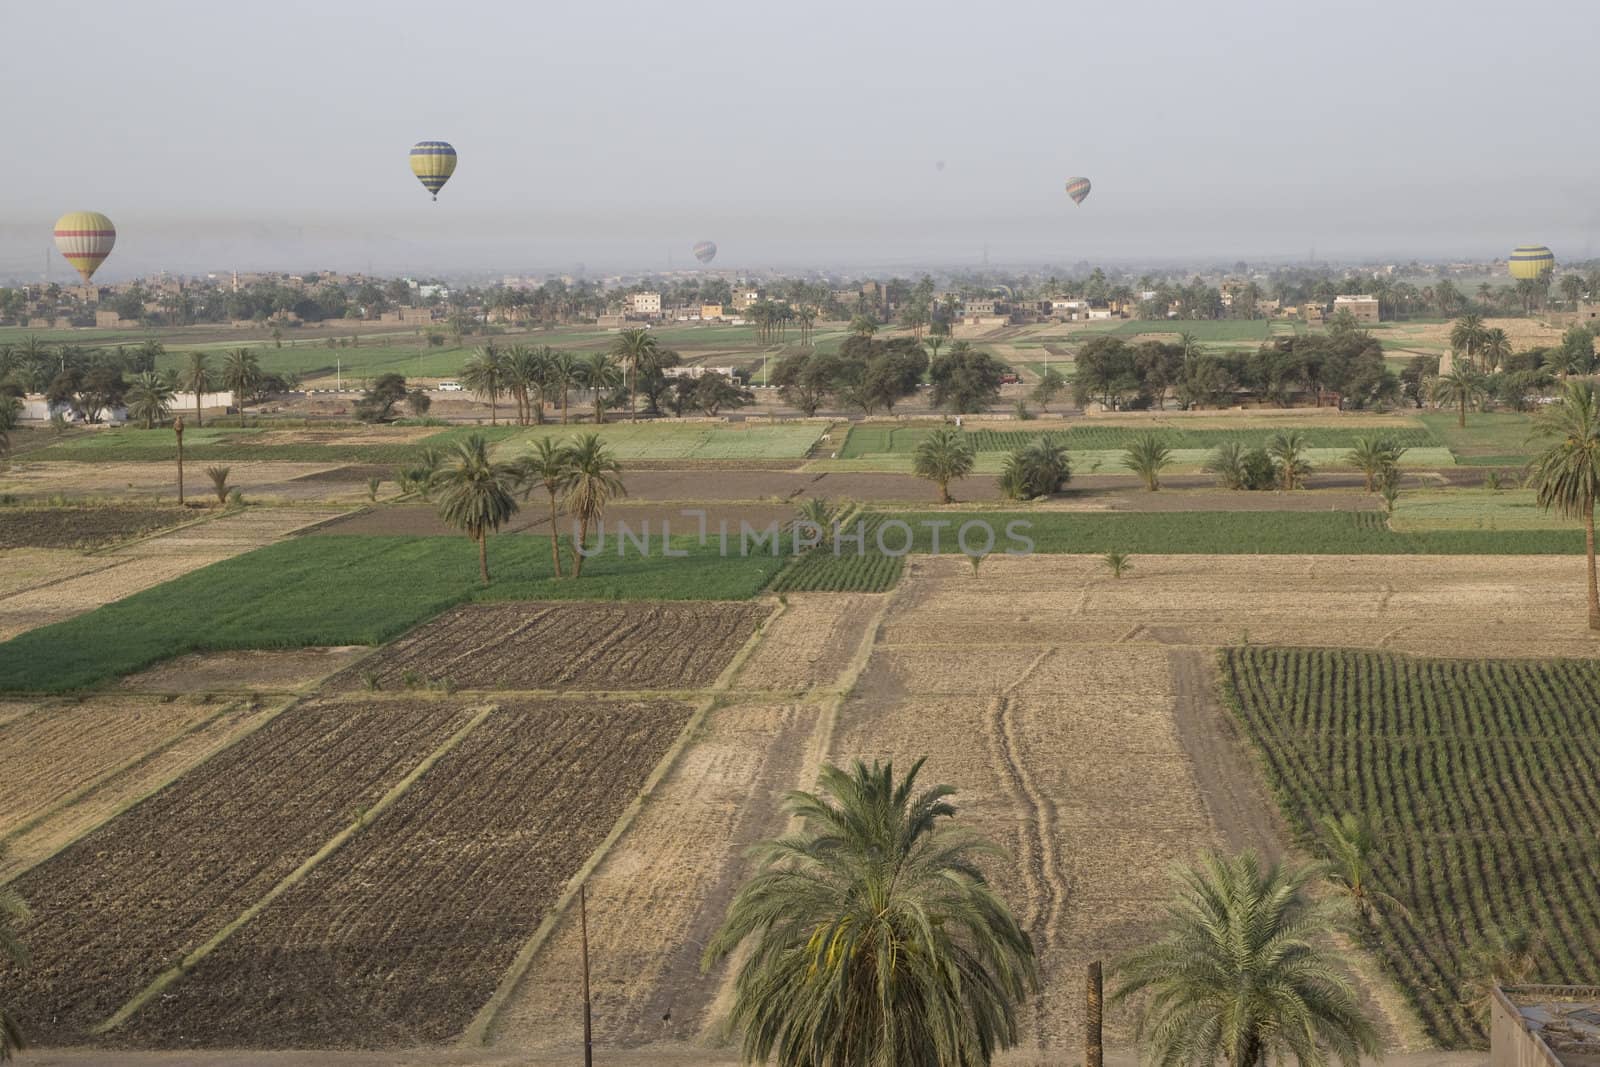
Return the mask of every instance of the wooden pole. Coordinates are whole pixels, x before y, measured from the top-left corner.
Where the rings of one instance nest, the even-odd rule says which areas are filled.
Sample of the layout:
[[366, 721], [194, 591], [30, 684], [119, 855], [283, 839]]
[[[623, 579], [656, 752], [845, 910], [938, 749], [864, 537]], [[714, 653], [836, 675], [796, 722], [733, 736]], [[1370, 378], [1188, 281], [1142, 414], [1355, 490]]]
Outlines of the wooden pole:
[[1103, 991], [1102, 965], [1099, 960], [1087, 965], [1087, 992], [1085, 1034], [1085, 1067], [1103, 1067], [1102, 1023]]
[[593, 1062], [592, 1055], [591, 1004], [586, 912], [586, 888], [580, 884], [580, 908], [581, 942], [583, 976], [582, 983], [584, 1006], [584, 1067], [592, 1067]]
[[184, 424], [183, 419], [180, 415], [174, 422], [174, 430], [177, 441], [178, 501], [181, 508], [185, 504], [183, 470], [183, 442]]

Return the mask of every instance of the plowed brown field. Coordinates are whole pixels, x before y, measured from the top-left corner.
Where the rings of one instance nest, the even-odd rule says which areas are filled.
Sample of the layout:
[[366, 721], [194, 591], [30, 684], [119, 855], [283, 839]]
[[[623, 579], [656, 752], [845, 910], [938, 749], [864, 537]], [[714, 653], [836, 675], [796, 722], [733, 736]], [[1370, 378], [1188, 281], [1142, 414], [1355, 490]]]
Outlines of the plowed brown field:
[[690, 690], [710, 686], [772, 608], [752, 603], [513, 604], [462, 607], [415, 629], [335, 679], [334, 685], [347, 689], [365, 688], [372, 679], [385, 691], [445, 678], [461, 689]]
[[502, 705], [364, 831], [223, 944], [114, 1036], [155, 1046], [344, 1047], [403, 1047], [446, 1041], [466, 1026], [575, 871], [606, 835], [689, 718], [690, 707], [679, 703], [551, 701]]

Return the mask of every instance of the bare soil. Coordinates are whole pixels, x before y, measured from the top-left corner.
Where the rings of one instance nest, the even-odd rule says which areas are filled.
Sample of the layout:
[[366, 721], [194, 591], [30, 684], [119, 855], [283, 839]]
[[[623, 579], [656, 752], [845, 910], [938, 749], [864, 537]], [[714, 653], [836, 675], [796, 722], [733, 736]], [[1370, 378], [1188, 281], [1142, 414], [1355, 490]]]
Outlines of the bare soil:
[[[0, 475], [0, 492], [17, 496], [25, 502], [45, 501], [58, 495], [73, 498], [89, 496], [121, 501], [154, 500], [174, 502], [177, 496], [176, 467], [164, 462], [93, 463], [46, 461], [17, 461]], [[304, 476], [344, 469], [342, 464], [271, 461], [229, 461], [230, 485], [238, 487], [248, 499], [285, 503], [354, 502], [367, 499], [366, 477], [309, 480]], [[185, 492], [190, 501], [213, 501], [212, 484], [205, 472], [206, 462], [192, 461], [185, 465]], [[390, 478], [394, 472], [390, 467], [379, 477]]]
[[304, 690], [369, 654], [371, 650], [364, 646], [285, 650], [258, 650], [187, 654], [122, 679], [119, 686], [126, 690], [160, 693], [287, 691]]
[[23, 1029], [38, 1043], [79, 1042], [156, 976], [230, 922], [387, 791], [466, 720], [460, 702], [411, 701], [372, 704], [324, 703], [298, 706], [14, 881], [13, 885], [35, 911], [27, 932], [31, 961], [25, 970], [4, 969], [4, 980]]
[[347, 690], [370, 688], [373, 680], [380, 690], [402, 690], [411, 685], [447, 680], [458, 688], [484, 690], [694, 690], [710, 686], [772, 608], [763, 603], [524, 603], [464, 606], [420, 626], [334, 679], [330, 685]]
[[405, 1047], [445, 1041], [461, 1031], [494, 990], [502, 973], [579, 867], [607, 834], [690, 716], [684, 704], [553, 700], [504, 704], [421, 778], [375, 822], [203, 961], [112, 1037], [157, 1047]]
[[0, 507], [0, 549], [21, 548], [95, 548], [140, 536], [201, 517], [191, 510], [175, 507], [120, 505], [100, 505], [89, 507]]
[[[404, 503], [362, 511], [317, 528], [314, 532], [319, 535], [418, 536], [459, 536], [459, 531], [442, 522], [435, 505]], [[630, 503], [608, 506], [603, 519], [607, 538], [615, 537], [624, 523], [632, 536], [648, 535], [653, 546], [667, 529], [674, 536], [699, 534], [700, 517], [682, 514], [686, 506]], [[726, 521], [736, 536], [742, 521], [759, 528], [776, 521], [781, 524], [795, 518], [793, 505], [710, 504], [698, 505], [704, 513], [708, 528], [714, 536], [719, 521]], [[499, 532], [549, 535], [550, 528], [548, 506], [542, 496], [534, 496]], [[571, 520], [563, 514], [558, 518], [558, 529], [563, 536], [571, 537]]]
[[787, 595], [787, 608], [766, 626], [761, 642], [742, 667], [734, 683], [741, 690], [783, 691], [834, 688], [859, 647], [870, 619], [882, 603], [883, 595], [827, 593], [796, 593]]

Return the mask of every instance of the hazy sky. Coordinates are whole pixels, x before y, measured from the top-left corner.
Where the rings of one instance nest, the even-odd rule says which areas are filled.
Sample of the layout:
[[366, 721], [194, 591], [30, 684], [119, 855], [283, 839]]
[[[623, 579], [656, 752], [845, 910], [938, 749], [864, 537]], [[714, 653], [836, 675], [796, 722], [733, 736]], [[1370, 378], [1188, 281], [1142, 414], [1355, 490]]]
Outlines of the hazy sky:
[[[8, 159], [0, 175], [0, 276], [39, 274], [55, 216], [77, 208], [103, 210], [118, 223], [119, 245], [101, 275], [233, 267], [425, 269], [662, 266], [687, 264], [693, 240], [716, 239], [720, 266], [976, 263], [986, 242], [993, 260], [1065, 263], [1194, 257], [1491, 254], [1527, 240], [1550, 244], [1564, 261], [1582, 258], [1600, 226], [1600, 138], [1595, 137], [1594, 44], [1600, 37], [1600, 5], [1591, 0], [1451, 0], [1088, 3], [770, 2], [291, 0], [78, 0], [10, 5], [0, 85]], [[418, 139], [448, 139], [460, 153], [459, 169], [435, 205], [407, 170], [407, 147]], [[1094, 193], [1077, 208], [1061, 189], [1075, 173], [1092, 177]]]

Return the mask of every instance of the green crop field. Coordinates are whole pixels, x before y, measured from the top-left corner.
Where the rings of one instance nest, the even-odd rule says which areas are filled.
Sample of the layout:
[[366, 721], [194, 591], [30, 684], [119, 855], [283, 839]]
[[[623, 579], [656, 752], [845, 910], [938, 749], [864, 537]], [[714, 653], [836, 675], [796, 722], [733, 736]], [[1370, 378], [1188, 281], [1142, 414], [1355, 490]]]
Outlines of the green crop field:
[[[1025, 524], [1020, 529], [1040, 553], [1102, 554], [1113, 551], [1155, 554], [1323, 554], [1538, 555], [1583, 553], [1581, 530], [1486, 530], [1468, 529], [1395, 532], [1385, 527], [1381, 512], [1204, 512], [1146, 513], [977, 511], [957, 513], [880, 513], [910, 523], [917, 535], [913, 552], [931, 552], [931, 521], [944, 523], [940, 552], [957, 552], [953, 530], [965, 521], [986, 521], [996, 533], [996, 552], [1020, 546], [1007, 540], [1006, 526], [1015, 520]], [[969, 543], [978, 544], [981, 534], [975, 530]]]
[[59, 692], [94, 685], [188, 651], [379, 644], [449, 607], [467, 601], [565, 599], [608, 600], [660, 599], [677, 600], [747, 599], [762, 590], [786, 560], [780, 556], [722, 557], [714, 544], [700, 547], [693, 538], [674, 539], [687, 557], [599, 554], [586, 562], [582, 579], [553, 579], [548, 537], [520, 535], [491, 538], [488, 551], [495, 582], [485, 589], [478, 579], [476, 547], [464, 537], [329, 537], [292, 539], [212, 565], [63, 622], [30, 631], [0, 644], [0, 691]]
[[1579, 530], [1582, 524], [1576, 519], [1567, 519], [1537, 506], [1534, 491], [1515, 489], [1502, 490], [1455, 489], [1447, 491], [1403, 493], [1397, 504], [1393, 523], [1396, 529], [1403, 531], [1421, 531], [1441, 529], [1485, 529], [1489, 530], [1552, 529]]
[[[337, 428], [308, 431], [305, 441], [292, 440], [295, 430], [266, 427], [219, 427], [214, 424], [185, 431], [185, 461], [247, 461], [400, 463], [409, 460], [421, 447], [448, 447], [458, 438], [477, 433], [495, 442], [516, 434], [518, 427], [460, 427], [445, 429], [422, 438], [406, 440], [398, 433], [386, 439], [383, 429], [349, 428], [347, 439], [338, 444], [320, 443], [314, 434], [340, 434]], [[128, 462], [173, 462], [176, 455], [175, 437], [171, 429], [141, 430], [128, 427], [75, 433], [28, 453], [29, 460], [95, 463]]]
[[[704, 459], [802, 459], [828, 426], [824, 421], [771, 424], [749, 421], [741, 423], [676, 423], [606, 424], [597, 430], [620, 460]], [[567, 436], [577, 432], [595, 432], [593, 426], [552, 426], [524, 428], [509, 439], [501, 452], [513, 455], [530, 449], [535, 440], [543, 436]]]
[[1246, 342], [1257, 343], [1267, 340], [1272, 326], [1268, 319], [1253, 320], [1132, 320], [1123, 322], [1114, 329], [1114, 335], [1125, 339], [1143, 335], [1170, 334], [1170, 340], [1175, 342], [1180, 334], [1188, 332], [1202, 342]]
[[1521, 925], [1542, 934], [1531, 982], [1579, 985], [1600, 983], [1600, 719], [1600, 663], [1555, 660], [1538, 662], [1435, 660], [1364, 651], [1248, 648], [1228, 649], [1221, 659], [1230, 700], [1256, 745], [1284, 811], [1305, 845], [1323, 844], [1323, 816], [1367, 812], [1380, 820], [1380, 846], [1372, 880], [1383, 893], [1367, 938], [1410, 996], [1432, 1038], [1449, 1048], [1481, 1043], [1485, 1033], [1466, 1008], [1476, 936]]
[[1530, 415], [1512, 412], [1480, 414], [1469, 413], [1466, 429], [1458, 427], [1458, 416], [1452, 412], [1422, 412], [1416, 416], [1436, 438], [1450, 448], [1464, 464], [1514, 467], [1522, 465], [1542, 447], [1540, 440], [1533, 435], [1534, 421]]
[[[1199, 429], [1167, 424], [1153, 427], [1075, 422], [1047, 424], [1028, 430], [965, 429], [967, 440], [979, 453], [1011, 451], [1047, 433], [1072, 451], [1103, 451], [1123, 449], [1142, 435], [1154, 433], [1170, 448], [1210, 450], [1226, 442], [1237, 442], [1248, 447], [1264, 447], [1275, 434], [1297, 429], [1310, 449], [1349, 449], [1360, 436], [1381, 436], [1409, 448], [1441, 449], [1446, 444], [1430, 428], [1408, 421], [1382, 428], [1354, 428], [1322, 426], [1290, 427], [1285, 429], [1252, 427]], [[858, 458], [885, 453], [911, 453], [935, 428], [930, 426], [892, 426], [853, 425], [840, 454], [842, 458]]]
[[813, 591], [884, 592], [894, 587], [901, 577], [905, 560], [904, 556], [884, 554], [875, 550], [869, 538], [866, 551], [857, 552], [853, 545], [843, 547], [838, 554], [826, 548], [816, 548], [795, 559], [774, 577], [770, 589], [775, 592]]

